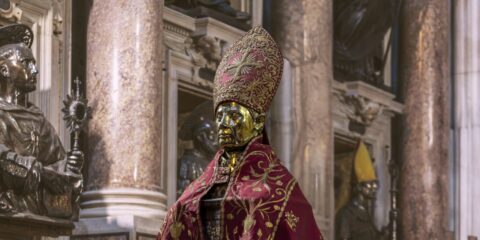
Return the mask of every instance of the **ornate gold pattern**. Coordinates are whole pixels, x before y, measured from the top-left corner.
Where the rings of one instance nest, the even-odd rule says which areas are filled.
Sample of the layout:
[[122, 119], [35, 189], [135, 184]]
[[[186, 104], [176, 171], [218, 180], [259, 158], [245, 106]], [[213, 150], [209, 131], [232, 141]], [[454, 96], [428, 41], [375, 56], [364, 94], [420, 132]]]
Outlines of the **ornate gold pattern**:
[[[246, 216], [243, 222], [243, 232], [241, 236], [234, 234], [237, 239], [251, 239], [250, 231], [257, 220], [265, 222], [267, 228], [272, 228], [273, 230], [266, 233], [261, 232], [260, 228], [256, 233], [257, 238], [267, 239], [271, 240], [274, 239], [275, 234], [291, 194], [296, 184], [296, 180], [292, 178], [284, 187], [279, 186], [272, 194], [271, 198], [254, 200], [249, 200], [246, 205], [244, 198], [232, 190], [233, 196], [232, 202], [236, 205], [237, 212], [244, 211]], [[252, 190], [259, 189], [260, 193], [264, 191], [270, 195], [270, 189], [269, 185], [274, 186], [284, 175], [277, 176], [273, 173], [280, 172], [282, 167], [272, 152], [269, 154], [264, 151], [252, 151], [241, 159], [238, 167], [234, 173], [235, 178], [239, 178], [238, 171], [246, 163], [245, 159], [254, 156], [262, 156], [261, 160], [256, 163], [257, 170], [251, 167], [249, 173]], [[269, 213], [278, 212], [276, 219], [270, 219]], [[262, 219], [255, 219], [261, 216]], [[229, 232], [226, 228], [224, 232]], [[280, 208], [278, 204], [283, 205]]]
[[184, 209], [183, 207], [178, 208], [180, 209], [175, 209], [175, 212], [173, 216], [173, 222], [170, 227], [169, 230], [172, 239], [177, 240], [179, 239], [182, 233], [185, 229], [185, 228], [184, 224], [180, 221], [181, 216], [183, 215]]
[[285, 220], [289, 226], [292, 230], [293, 231], [297, 230], [296, 229], [297, 224], [299, 221], [300, 220], [299, 217], [295, 216], [292, 211], [285, 213]]
[[248, 52], [244, 53], [241, 57], [237, 56], [232, 63], [232, 65], [226, 68], [226, 71], [230, 73], [231, 75], [233, 72], [233, 79], [236, 80], [243, 75], [245, 75], [259, 67], [261, 67], [261, 64], [257, 63], [255, 57]]
[[272, 234], [269, 238], [269, 240], [273, 240], [277, 231], [280, 221], [283, 215], [288, 201], [293, 190], [297, 183], [295, 179], [292, 178], [290, 182], [286, 185], [287, 194], [284, 202], [281, 208], [278, 207], [278, 205], [274, 205], [274, 209], [278, 211], [279, 209], [280, 211], [280, 212], [278, 216], [272, 232]]
[[[220, 232], [216, 229], [211, 229], [224, 239], [263, 239], [274, 240], [277, 231], [281, 226], [281, 221], [285, 220], [289, 227], [294, 231], [300, 219], [291, 211], [285, 212], [291, 195], [297, 185], [296, 180], [283, 174], [284, 169], [272, 151], [267, 147], [256, 146], [256, 150], [246, 151], [239, 157], [238, 162], [228, 180], [227, 192], [221, 202], [220, 226]], [[161, 231], [168, 230], [171, 239], [177, 239], [183, 236], [194, 237], [202, 236], [202, 227], [199, 221], [191, 221], [199, 226], [200, 232], [193, 232], [189, 233], [186, 225], [181, 224], [180, 219], [191, 219], [191, 215], [183, 208], [190, 203], [198, 207], [198, 201], [205, 195], [201, 194], [192, 201], [190, 200], [181, 205], [177, 205], [168, 213], [170, 221], [169, 226]], [[199, 186], [202, 181], [194, 181], [196, 187], [187, 189], [184, 195], [199, 188], [206, 188], [202, 192], [207, 193], [214, 184], [220, 165], [220, 157], [224, 151], [218, 151], [216, 165], [209, 176], [212, 180], [205, 186]], [[241, 191], [248, 189], [254, 192], [253, 188], [258, 188], [260, 192], [255, 192], [256, 198], [246, 198], [245, 194], [251, 194]], [[225, 222], [237, 221], [239, 217], [243, 218], [240, 224], [232, 225]], [[251, 144], [263, 136], [259, 136], [247, 145], [246, 149], [249, 149]], [[248, 184], [241, 187], [237, 184]], [[265, 227], [259, 227], [263, 222]], [[197, 211], [197, 218], [200, 218]], [[240, 174], [241, 172], [248, 175]]]
[[252, 29], [231, 47], [227, 52], [220, 63], [215, 76], [214, 83], [214, 104], [215, 108], [221, 103], [227, 101], [234, 101], [246, 106], [260, 113], [266, 112], [271, 101], [274, 96], [280, 81], [283, 69], [283, 58], [279, 49], [273, 39], [266, 30], [259, 26]]

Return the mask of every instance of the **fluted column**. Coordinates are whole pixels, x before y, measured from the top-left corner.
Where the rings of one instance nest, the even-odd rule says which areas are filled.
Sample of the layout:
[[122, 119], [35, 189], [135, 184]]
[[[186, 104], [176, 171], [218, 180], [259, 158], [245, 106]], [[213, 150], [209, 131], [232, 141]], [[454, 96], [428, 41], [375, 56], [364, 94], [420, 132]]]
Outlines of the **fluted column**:
[[474, 236], [480, 239], [480, 209], [476, 204], [480, 195], [480, 180], [477, 175], [480, 170], [480, 161], [477, 159], [480, 154], [480, 110], [479, 106], [480, 102], [480, 31], [478, 27], [480, 20], [480, 1], [464, 0], [457, 0], [455, 3], [455, 67], [454, 71], [455, 89], [455, 99], [456, 121], [455, 119], [456, 152], [458, 171], [457, 184], [458, 188], [457, 211], [458, 220], [456, 221], [457, 231], [457, 239], [466, 239], [470, 236]]
[[162, 21], [163, 0], [144, 0], [140, 1], [122, 0], [93, 0], [89, 14], [87, 34], [87, 94], [93, 110], [93, 117], [89, 123], [88, 140], [88, 176], [82, 200], [81, 218], [121, 216], [137, 216], [160, 219], [165, 215], [166, 205], [166, 197], [162, 182], [164, 176], [161, 161], [161, 141], [162, 137], [161, 120], [162, 43], [163, 31]]
[[300, 186], [314, 209], [317, 223], [327, 239], [333, 239], [334, 209], [333, 158], [333, 140], [331, 106], [331, 88], [333, 77], [332, 69], [333, 9], [332, 0], [306, 0], [300, 1], [276, 0], [272, 2], [273, 36], [280, 46], [285, 58], [291, 63], [291, 70], [293, 93], [293, 113], [294, 131], [293, 160], [291, 164], [291, 170], [299, 182]]
[[446, 239], [448, 225], [448, 188], [449, 162], [448, 158], [450, 109], [449, 92], [450, 71], [449, 58], [449, 43], [450, 21], [449, 0], [404, 0], [400, 18], [399, 73], [399, 79], [402, 86], [402, 97], [404, 101], [404, 108], [401, 149], [400, 211], [402, 239]]

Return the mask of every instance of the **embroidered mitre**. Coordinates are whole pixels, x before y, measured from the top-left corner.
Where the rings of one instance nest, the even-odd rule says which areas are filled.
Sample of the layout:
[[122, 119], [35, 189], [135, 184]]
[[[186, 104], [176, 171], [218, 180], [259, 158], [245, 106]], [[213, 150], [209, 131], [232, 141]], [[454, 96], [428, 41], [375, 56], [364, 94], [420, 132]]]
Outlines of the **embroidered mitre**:
[[256, 26], [245, 35], [231, 46], [222, 59], [217, 70], [214, 81], [214, 110], [223, 102], [232, 101], [239, 103], [254, 110], [259, 113], [266, 113], [279, 85], [281, 79], [283, 68], [283, 57], [277, 45], [267, 31], [260, 26]]

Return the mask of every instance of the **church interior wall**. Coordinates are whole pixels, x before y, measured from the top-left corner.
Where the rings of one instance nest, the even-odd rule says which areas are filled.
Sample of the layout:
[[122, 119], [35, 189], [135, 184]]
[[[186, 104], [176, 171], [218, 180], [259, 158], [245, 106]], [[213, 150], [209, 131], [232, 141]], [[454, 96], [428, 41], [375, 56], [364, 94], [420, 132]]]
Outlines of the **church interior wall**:
[[[161, 180], [157, 183], [166, 197], [166, 207], [170, 206], [176, 201], [178, 193], [177, 181], [180, 158], [186, 149], [192, 148], [192, 142], [179, 139], [178, 133], [191, 112], [201, 103], [212, 99], [213, 75], [221, 56], [232, 43], [246, 32], [212, 17], [194, 18], [166, 6], [163, 10], [163, 68], [161, 88], [162, 104], [158, 108], [162, 113], [160, 121], [164, 130], [161, 135]], [[359, 79], [343, 80], [331, 78], [332, 136], [323, 136], [333, 138], [332, 157], [336, 163], [353, 156], [358, 138], [362, 139], [367, 145], [374, 163], [379, 185], [372, 213], [376, 227], [380, 229], [390, 222], [392, 194], [390, 164], [399, 160], [397, 154], [399, 142], [394, 128], [398, 126], [398, 117], [402, 116], [404, 107], [391, 88], [393, 84], [392, 74], [397, 74], [392, 67], [392, 51], [388, 43], [392, 28], [386, 32], [382, 45], [384, 51], [389, 52], [383, 74], [383, 84], [386, 88], [380, 88]], [[72, 89], [72, 79], [78, 74], [83, 82], [85, 76], [82, 61], [88, 61], [82, 52], [87, 50], [72, 37], [83, 33], [82, 28], [74, 25], [80, 23], [72, 18], [79, 3], [71, 0], [22, 0], [18, 7], [22, 10], [21, 21], [31, 27], [36, 37], [32, 47], [40, 72], [37, 90], [29, 99], [43, 111], [58, 133], [66, 149], [70, 147], [70, 135], [62, 118], [63, 99]], [[473, 19], [478, 16], [473, 11], [479, 7], [469, 1], [456, 0], [457, 22], [456, 34], [454, 80], [456, 120], [452, 136], [456, 150], [452, 160], [455, 165], [454, 174], [450, 178], [450, 187], [455, 186], [457, 192], [450, 201], [455, 201], [451, 226], [457, 232], [457, 240], [479, 235], [480, 220], [476, 218], [474, 199], [480, 195], [476, 187], [475, 172], [480, 166], [472, 159], [475, 155], [478, 131], [476, 103], [478, 73], [476, 55], [478, 36]], [[299, 103], [299, 86], [294, 85], [304, 79], [295, 59], [285, 58], [283, 79], [270, 113], [267, 126], [273, 147], [286, 167], [292, 171], [296, 166], [295, 157], [296, 118], [294, 107]], [[76, 236], [85, 236], [94, 225], [109, 226], [109, 234], [120, 234], [128, 229], [129, 238], [148, 233], [147, 239], [151, 238], [161, 221], [157, 219], [149, 223], [149, 218], [121, 218], [115, 227], [97, 219], [80, 226], [81, 230], [77, 229]], [[249, 25], [262, 24], [265, 1], [247, 0], [231, 0], [232, 6], [253, 15]], [[362, 122], [364, 129], [359, 132], [351, 127], [352, 120]], [[0, 19], [0, 25], [6, 25], [16, 20], [12, 19]], [[143, 223], [147, 226], [136, 234], [137, 223]], [[80, 24], [87, 24], [88, 18], [87, 13]], [[89, 12], [85, 3], [83, 11]], [[84, 138], [84, 145], [88, 144], [88, 139]], [[467, 6], [473, 7], [468, 11]]]

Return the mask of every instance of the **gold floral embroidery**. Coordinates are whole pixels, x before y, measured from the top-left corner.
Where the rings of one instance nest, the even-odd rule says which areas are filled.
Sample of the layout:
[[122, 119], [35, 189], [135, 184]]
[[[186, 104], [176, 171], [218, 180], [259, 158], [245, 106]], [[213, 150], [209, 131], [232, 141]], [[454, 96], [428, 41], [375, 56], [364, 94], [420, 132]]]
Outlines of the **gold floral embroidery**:
[[180, 222], [175, 222], [169, 227], [171, 237], [176, 240], [177, 238], [178, 240], [181, 234], [185, 228], [185, 226]]
[[258, 229], [257, 234], [258, 237], [261, 238], [263, 234], [262, 233], [261, 229]]
[[[259, 150], [250, 152], [244, 156], [244, 160], [256, 155], [261, 158], [253, 166], [249, 166], [248, 176], [249, 182], [253, 192], [258, 187], [269, 192], [267, 198], [263, 198], [247, 201], [240, 193], [235, 190], [232, 191], [233, 196], [232, 201], [236, 208], [235, 212], [238, 213], [242, 210], [246, 215], [243, 222], [243, 231], [242, 236], [252, 236], [249, 234], [257, 234], [258, 239], [274, 239], [280, 220], [283, 219], [283, 213], [292, 191], [296, 183], [295, 179], [291, 179], [280, 187], [279, 181], [283, 183], [285, 181], [280, 179], [286, 175], [283, 173], [284, 169], [278, 162], [275, 156], [264, 150]], [[257, 224], [261, 223], [257, 221], [261, 221], [270, 230], [261, 232], [262, 237], [258, 237], [258, 230], [252, 232], [253, 227]], [[244, 161], [239, 166], [239, 170], [248, 161]], [[245, 176], [240, 177], [237, 175], [237, 180], [241, 179], [244, 180]], [[236, 236], [236, 233], [230, 236]]]
[[172, 239], [176, 240], [180, 239], [180, 237], [182, 233], [185, 228], [184, 224], [180, 221], [180, 216], [183, 215], [184, 211], [184, 207], [182, 206], [176, 206], [180, 209], [173, 208], [172, 213], [173, 214], [172, 219], [172, 223], [169, 228], [170, 236], [171, 234]]
[[272, 228], [273, 226], [273, 224], [272, 223], [268, 221], [267, 223], [266, 221], [266, 225], [268, 228]]
[[226, 68], [226, 72], [233, 73], [233, 79], [237, 79], [243, 75], [261, 66], [261, 64], [257, 63], [255, 57], [248, 52], [246, 52], [240, 57], [236, 57], [236, 59], [234, 59], [234, 61], [230, 66]]
[[235, 101], [253, 109], [258, 112], [266, 112], [271, 101], [278, 87], [281, 77], [283, 69], [283, 58], [279, 49], [271, 36], [262, 27], [258, 26], [252, 29], [238, 41], [233, 44], [222, 59], [217, 69], [214, 81], [214, 107], [225, 101]]
[[291, 229], [294, 231], [296, 230], [297, 223], [299, 222], [299, 217], [295, 216], [292, 211], [285, 213], [285, 220]]
[[253, 226], [255, 223], [255, 221], [252, 214], [248, 214], [244, 220], [243, 223], [244, 233], [250, 231], [250, 230]]

